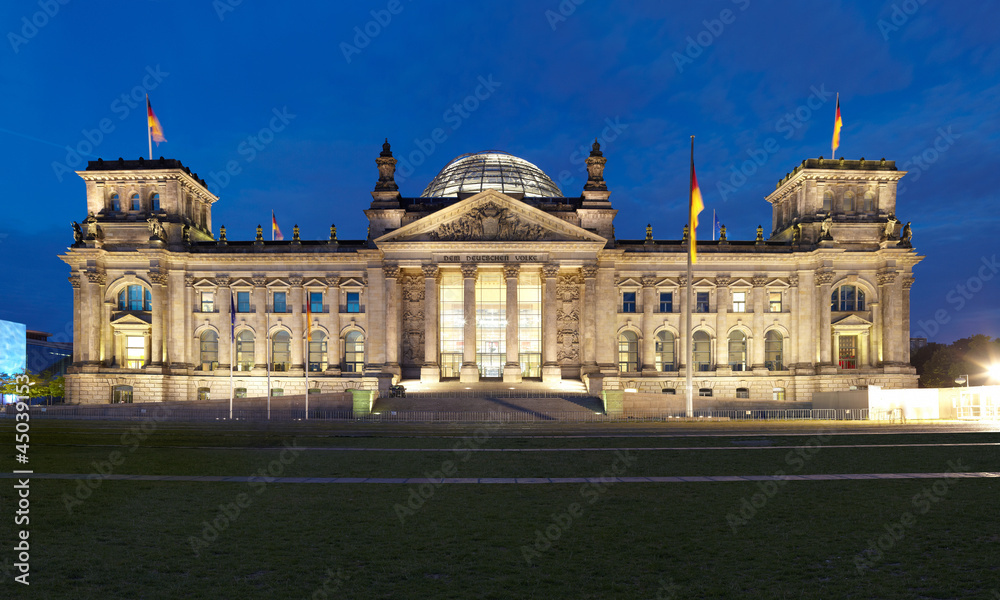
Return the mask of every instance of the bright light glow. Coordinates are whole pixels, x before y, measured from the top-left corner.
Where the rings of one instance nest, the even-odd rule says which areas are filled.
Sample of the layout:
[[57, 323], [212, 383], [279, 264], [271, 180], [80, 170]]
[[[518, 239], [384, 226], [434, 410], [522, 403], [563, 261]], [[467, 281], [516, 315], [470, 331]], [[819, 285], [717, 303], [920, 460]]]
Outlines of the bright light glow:
[[992, 365], [988, 368], [988, 373], [990, 378], [999, 382], [1000, 382], [1000, 363]]
[[637, 393], [637, 389], [633, 388], [625, 388], [624, 391], [626, 393]]

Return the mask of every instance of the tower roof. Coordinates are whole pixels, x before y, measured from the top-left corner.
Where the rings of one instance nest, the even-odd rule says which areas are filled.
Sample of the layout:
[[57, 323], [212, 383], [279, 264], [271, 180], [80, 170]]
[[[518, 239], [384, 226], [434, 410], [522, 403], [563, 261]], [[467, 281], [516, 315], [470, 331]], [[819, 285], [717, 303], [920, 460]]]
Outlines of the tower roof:
[[460, 193], [478, 193], [490, 188], [504, 193], [520, 193], [527, 197], [563, 197], [562, 193], [554, 181], [535, 165], [523, 159], [504, 152], [496, 151], [487, 151], [462, 155], [449, 162], [428, 185], [420, 197], [445, 197], [456, 196]]

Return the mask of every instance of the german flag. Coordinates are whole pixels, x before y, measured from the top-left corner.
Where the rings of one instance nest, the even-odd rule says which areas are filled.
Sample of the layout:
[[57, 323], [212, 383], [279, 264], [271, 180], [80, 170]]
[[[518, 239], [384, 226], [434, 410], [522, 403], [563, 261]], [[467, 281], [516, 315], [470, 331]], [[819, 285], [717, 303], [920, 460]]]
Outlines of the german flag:
[[840, 131], [842, 127], [842, 121], [839, 100], [839, 92], [837, 97], [835, 121], [832, 142], [832, 149], [831, 158], [835, 158], [835, 153], [840, 144]]
[[697, 181], [693, 158], [693, 136], [692, 138], [692, 147], [690, 177], [691, 182], [690, 193], [689, 218], [690, 230], [689, 244], [691, 263], [697, 263], [696, 238], [696, 231], [698, 223], [698, 215], [704, 208], [702, 197]]
[[151, 139], [158, 144], [161, 142], [166, 142], [161, 125], [152, 108], [147, 94], [146, 98], [147, 102], [147, 112], [148, 126], [150, 133]]
[[279, 241], [283, 240], [283, 236], [278, 226], [273, 210], [272, 212], [272, 240], [279, 240]]

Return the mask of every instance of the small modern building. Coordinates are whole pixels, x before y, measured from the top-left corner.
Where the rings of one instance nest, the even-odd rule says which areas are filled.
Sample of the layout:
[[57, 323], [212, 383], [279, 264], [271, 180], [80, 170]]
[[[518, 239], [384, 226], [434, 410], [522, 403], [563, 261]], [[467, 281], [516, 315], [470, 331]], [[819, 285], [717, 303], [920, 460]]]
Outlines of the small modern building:
[[[266, 396], [268, 373], [275, 394], [304, 394], [307, 386], [327, 393], [352, 388], [383, 389], [396, 380], [459, 381], [472, 388], [484, 381], [557, 383], [579, 380], [591, 390], [620, 389], [682, 394], [686, 371], [691, 370], [700, 396], [808, 401], [813, 393], [877, 385], [885, 388], [916, 387], [917, 376], [909, 363], [909, 301], [914, 267], [921, 259], [910, 244], [910, 228], [895, 220], [899, 172], [892, 161], [806, 159], [780, 180], [769, 197], [771, 227], [749, 240], [698, 241], [699, 257], [691, 283], [686, 280], [686, 234], [683, 222], [671, 228], [675, 235], [661, 240], [637, 223], [615, 226], [616, 211], [603, 175], [606, 160], [596, 141], [586, 161], [589, 178], [577, 195], [568, 195], [531, 162], [499, 151], [467, 154], [450, 161], [419, 195], [402, 195], [394, 179], [396, 161], [387, 141], [376, 160], [378, 175], [370, 203], [357, 203], [370, 222], [367, 239], [339, 240], [333, 225], [328, 239], [301, 240], [297, 230], [285, 241], [267, 241], [259, 227], [255, 240], [228, 240], [224, 227], [213, 228], [212, 209], [218, 199], [197, 176], [175, 159], [95, 161], [78, 173], [86, 185], [87, 219], [75, 229], [75, 243], [61, 258], [69, 265], [75, 314], [73, 360], [66, 383], [69, 402], [149, 401], [228, 397], [230, 365], [235, 369], [237, 396]], [[682, 334], [687, 284], [693, 285], [694, 336]], [[693, 363], [684, 364], [688, 342], [693, 344]]]
[[67, 368], [72, 365], [72, 342], [58, 342], [50, 339], [53, 334], [32, 330], [26, 330], [27, 339], [26, 350], [26, 364], [28, 372], [35, 374], [40, 374], [44, 372], [49, 372], [56, 376], [65, 375]]

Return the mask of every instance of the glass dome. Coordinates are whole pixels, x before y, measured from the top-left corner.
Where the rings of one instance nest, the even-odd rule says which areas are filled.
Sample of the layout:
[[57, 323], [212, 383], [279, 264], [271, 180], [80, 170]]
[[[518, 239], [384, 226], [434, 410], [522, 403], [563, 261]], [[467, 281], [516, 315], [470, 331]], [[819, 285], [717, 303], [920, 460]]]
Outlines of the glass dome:
[[494, 189], [503, 193], [522, 193], [528, 197], [563, 197], [562, 193], [555, 183], [540, 169], [532, 163], [507, 153], [495, 151], [487, 151], [478, 153], [461, 155], [446, 165], [424, 190], [420, 197], [441, 197], [456, 196], [461, 192], [477, 193], [489, 189]]

